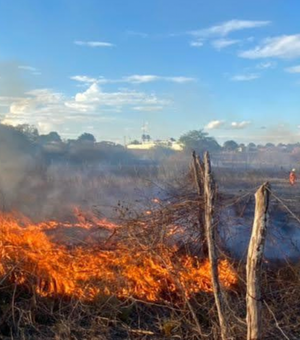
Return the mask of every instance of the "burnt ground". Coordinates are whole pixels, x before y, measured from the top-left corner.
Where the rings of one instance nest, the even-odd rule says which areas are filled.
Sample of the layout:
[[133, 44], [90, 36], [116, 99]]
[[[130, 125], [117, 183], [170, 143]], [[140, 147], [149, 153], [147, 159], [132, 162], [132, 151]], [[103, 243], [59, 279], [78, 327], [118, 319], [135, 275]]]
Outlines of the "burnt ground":
[[300, 181], [298, 181], [295, 186], [291, 186], [288, 180], [288, 175], [285, 171], [261, 170], [238, 171], [230, 169], [220, 171], [218, 168], [215, 173], [221, 198], [219, 213], [220, 224], [219, 229], [229, 252], [234, 258], [245, 258], [253, 221], [255, 205], [255, 201], [254, 194], [260, 185], [266, 182], [271, 183], [271, 198], [269, 210], [269, 224], [265, 252], [265, 261], [276, 263], [280, 262], [285, 263], [286, 260], [296, 262], [300, 257]]

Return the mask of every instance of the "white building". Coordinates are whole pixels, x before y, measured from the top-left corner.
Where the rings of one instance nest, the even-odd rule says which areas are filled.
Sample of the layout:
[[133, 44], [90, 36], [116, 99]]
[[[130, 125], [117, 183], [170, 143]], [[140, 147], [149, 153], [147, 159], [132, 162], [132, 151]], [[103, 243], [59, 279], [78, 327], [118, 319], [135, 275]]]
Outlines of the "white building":
[[171, 140], [160, 140], [154, 141], [150, 140], [139, 144], [129, 144], [126, 146], [128, 149], [135, 150], [149, 150], [155, 147], [160, 147], [158, 146], [169, 148], [176, 151], [180, 151], [183, 150], [183, 146], [179, 143], [175, 141]]

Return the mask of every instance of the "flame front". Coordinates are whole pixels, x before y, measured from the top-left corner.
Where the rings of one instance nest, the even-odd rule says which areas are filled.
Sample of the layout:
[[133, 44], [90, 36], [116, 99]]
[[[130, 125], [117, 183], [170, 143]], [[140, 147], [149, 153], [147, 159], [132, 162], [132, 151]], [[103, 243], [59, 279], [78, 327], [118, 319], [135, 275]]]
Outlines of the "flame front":
[[[126, 242], [117, 241], [113, 249], [105, 249], [96, 243], [85, 243], [74, 245], [58, 244], [46, 232], [59, 227], [68, 229], [75, 224], [63, 224], [56, 222], [46, 222], [38, 224], [34, 224], [27, 220], [22, 219], [22, 223], [15, 215], [9, 215], [1, 214], [0, 219], [0, 283], [2, 278], [34, 290], [42, 296], [57, 296], [72, 297], [85, 300], [93, 300], [102, 295], [115, 295], [119, 297], [133, 297], [149, 301], [160, 301], [183, 294], [188, 298], [199, 291], [212, 292], [210, 265], [207, 260], [201, 261], [191, 256], [180, 256], [175, 253], [175, 248], [171, 249], [162, 244], [156, 245], [154, 249], [145, 247], [136, 238]], [[237, 283], [237, 277], [227, 260], [222, 260], [219, 264], [220, 279], [223, 286], [230, 289]], [[119, 227], [108, 221], [100, 220], [89, 222], [82, 216], [78, 220], [77, 227], [89, 229], [98, 225], [110, 231], [112, 235]]]

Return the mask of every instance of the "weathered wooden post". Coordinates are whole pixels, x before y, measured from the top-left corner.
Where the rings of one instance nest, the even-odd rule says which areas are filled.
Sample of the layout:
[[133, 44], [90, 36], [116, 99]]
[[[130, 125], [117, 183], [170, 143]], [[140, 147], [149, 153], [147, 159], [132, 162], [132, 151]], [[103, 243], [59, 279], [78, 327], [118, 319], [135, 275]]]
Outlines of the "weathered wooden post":
[[204, 209], [204, 204], [203, 206], [204, 198], [204, 165], [202, 161], [195, 151], [193, 151], [192, 156], [193, 161], [192, 164], [194, 175], [195, 183], [196, 185], [199, 198], [199, 210], [198, 214], [199, 230], [200, 238], [199, 236], [201, 247], [201, 252], [203, 256], [207, 257], [208, 253], [207, 243], [206, 236], [205, 228]]
[[256, 203], [255, 210], [255, 214], [252, 232], [248, 250], [246, 271], [247, 273], [247, 293], [246, 297], [247, 311], [247, 340], [261, 340], [261, 310], [262, 306], [261, 293], [261, 276], [263, 252], [264, 252], [265, 239], [268, 221], [268, 212], [270, 193], [270, 187], [269, 183], [264, 183], [258, 190], [255, 195]]
[[200, 158], [196, 153], [194, 150], [192, 154], [193, 161], [192, 166], [193, 164], [193, 169], [195, 181], [197, 189], [198, 195], [201, 196], [203, 195], [203, 164]]
[[226, 321], [225, 312], [224, 299], [222, 293], [221, 286], [219, 281], [218, 266], [218, 258], [216, 244], [216, 233], [214, 219], [214, 206], [216, 191], [215, 186], [215, 182], [212, 175], [211, 168], [210, 157], [207, 151], [204, 156], [204, 184], [205, 206], [205, 217], [206, 235], [208, 247], [208, 251], [211, 268], [212, 285], [213, 287], [214, 297], [217, 309], [219, 321], [221, 332], [221, 336], [222, 340], [228, 340], [232, 339], [230, 336], [229, 328]]

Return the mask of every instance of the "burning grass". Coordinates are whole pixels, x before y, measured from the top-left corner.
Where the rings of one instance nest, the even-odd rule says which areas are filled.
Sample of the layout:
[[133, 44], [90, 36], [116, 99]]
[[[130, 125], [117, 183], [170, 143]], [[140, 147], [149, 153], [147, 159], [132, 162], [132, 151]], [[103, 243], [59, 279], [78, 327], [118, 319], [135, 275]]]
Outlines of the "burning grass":
[[[95, 217], [95, 215], [75, 210], [73, 218], [68, 222], [48, 221], [36, 224], [18, 213], [0, 214], [0, 294], [0, 335], [5, 339], [104, 339], [162, 339], [175, 337], [185, 339], [203, 339], [194, 325], [197, 318], [207, 339], [219, 339], [219, 329], [214, 301], [211, 291], [210, 266], [207, 260], [194, 256], [197, 252], [197, 202], [190, 196], [178, 202], [152, 209], [138, 218], [129, 220], [123, 219], [123, 223], [115, 223]], [[300, 279], [298, 266], [289, 264], [279, 268], [266, 269], [264, 273], [263, 296], [264, 339], [286, 339], [283, 333], [290, 339], [297, 339], [300, 331], [300, 321], [296, 311], [299, 306], [298, 292]], [[219, 264], [221, 282], [226, 289], [227, 317], [234, 339], [243, 339], [246, 333], [245, 314], [246, 310], [245, 301], [246, 289], [243, 281], [245, 267], [243, 263], [234, 270], [229, 262], [223, 259]]]
[[[108, 221], [95, 219], [91, 222], [87, 222], [83, 215], [77, 215], [77, 222], [73, 224], [68, 223], [46, 222], [35, 224], [24, 218], [18, 219], [14, 214], [2, 214], [0, 218], [1, 234], [1, 260], [0, 275], [8, 281], [25, 287], [29, 290], [33, 290], [41, 296], [58, 296], [91, 301], [102, 295], [114, 295], [120, 298], [134, 297], [146, 301], [169, 301], [177, 298], [183, 294], [187, 298], [200, 291], [211, 292], [210, 265], [207, 260], [202, 260], [187, 254], [177, 254], [178, 246], [168, 246], [163, 242], [158, 242], [154, 245], [144, 242], [145, 238], [144, 232], [150, 230], [145, 223], [139, 223], [138, 228], [139, 235], [129, 237], [121, 237], [129, 232], [124, 225], [124, 229]], [[66, 229], [73, 227], [89, 230], [87, 242], [71, 245], [56, 242], [49, 232], [55, 229]], [[231, 289], [237, 282], [236, 274], [227, 260], [221, 260], [219, 266], [221, 282], [225, 288]], [[99, 242], [90, 242], [100, 230]], [[101, 239], [101, 235], [107, 236], [107, 231], [110, 235], [105, 240]]]
[[[184, 334], [195, 334], [190, 302], [198, 295], [207, 296], [206, 301], [213, 301], [209, 260], [194, 256], [187, 249], [183, 250], [176, 242], [185, 235], [184, 226], [174, 222], [183, 222], [182, 210], [188, 207], [170, 205], [178, 212], [157, 209], [134, 220], [126, 221], [123, 217], [123, 224], [116, 224], [76, 210], [71, 222], [48, 221], [36, 224], [20, 214], [14, 213], [0, 215], [0, 290], [2, 298], [0, 302], [0, 334], [20, 339], [24, 338], [41, 339], [120, 339], [131, 338], [138, 339], [156, 336], [170, 336], [176, 332]], [[221, 282], [226, 289], [233, 290], [237, 283], [237, 276], [235, 271], [227, 260], [221, 260], [219, 266]], [[184, 220], [189, 225], [193, 220]], [[183, 315], [185, 321], [178, 321]]]

